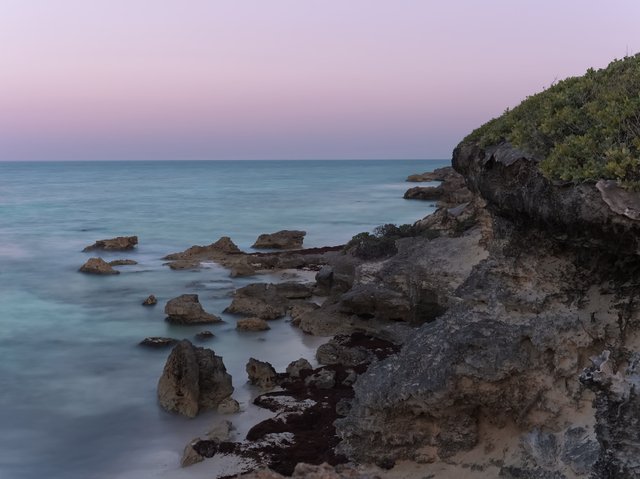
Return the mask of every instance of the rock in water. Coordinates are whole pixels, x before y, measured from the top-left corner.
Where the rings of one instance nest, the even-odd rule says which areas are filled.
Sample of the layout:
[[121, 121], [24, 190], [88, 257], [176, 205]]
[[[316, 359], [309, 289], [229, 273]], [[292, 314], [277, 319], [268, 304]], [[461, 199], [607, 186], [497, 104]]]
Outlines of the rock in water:
[[174, 344], [178, 341], [174, 338], [160, 337], [147, 337], [139, 343], [142, 346], [144, 346], [156, 348], [160, 348], [169, 346]]
[[277, 373], [270, 363], [257, 360], [251, 357], [246, 366], [246, 370], [251, 384], [256, 385], [263, 389], [269, 389], [276, 386], [277, 378]]
[[137, 261], [129, 259], [120, 259], [118, 260], [114, 260], [108, 263], [112, 266], [121, 266], [138, 265]]
[[269, 234], [263, 234], [259, 236], [253, 246], [253, 248], [276, 249], [298, 249], [302, 247], [303, 242], [306, 231], [290, 230], [282, 230], [275, 233]]
[[201, 305], [197, 294], [184, 294], [168, 301], [165, 307], [165, 312], [167, 315], [167, 321], [177, 324], [200, 324], [222, 322], [221, 318], [212, 314], [206, 312]]
[[83, 249], [84, 252], [95, 250], [117, 251], [121, 251], [133, 249], [138, 243], [138, 236], [131, 236], [125, 237], [123, 236], [110, 239], [98, 240], [92, 245], [88, 246]]
[[213, 350], [196, 347], [187, 340], [182, 340], [174, 347], [169, 356], [158, 384], [158, 397], [161, 407], [168, 411], [194, 418], [201, 409], [214, 409], [233, 394], [232, 378], [227, 372], [221, 357], [215, 355]]
[[149, 295], [142, 303], [142, 305], [147, 306], [152, 306], [156, 304], [157, 304], [157, 300], [155, 296], [152, 294], [153, 295]]
[[120, 272], [116, 270], [108, 263], [101, 258], [90, 258], [85, 264], [80, 267], [79, 271], [85, 273], [89, 274], [102, 275], [111, 275], [120, 274]]
[[241, 319], [237, 321], [237, 326], [236, 326], [238, 330], [247, 331], [263, 331], [271, 329], [268, 324], [265, 320], [258, 318], [247, 318], [245, 319]]

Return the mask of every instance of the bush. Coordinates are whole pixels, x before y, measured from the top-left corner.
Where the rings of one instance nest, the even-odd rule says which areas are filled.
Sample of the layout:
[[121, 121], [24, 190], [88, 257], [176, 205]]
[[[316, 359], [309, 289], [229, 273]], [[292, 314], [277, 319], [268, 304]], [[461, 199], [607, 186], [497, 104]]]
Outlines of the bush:
[[462, 143], [477, 143], [483, 148], [506, 141], [534, 155], [542, 158], [541, 169], [548, 178], [575, 182], [592, 181], [602, 178], [619, 180], [624, 187], [640, 191], [640, 54], [620, 60], [614, 60], [607, 68], [599, 70], [589, 69], [584, 76], [571, 78], [561, 81], [542, 92], [527, 98], [517, 107], [490, 121], [470, 134]]

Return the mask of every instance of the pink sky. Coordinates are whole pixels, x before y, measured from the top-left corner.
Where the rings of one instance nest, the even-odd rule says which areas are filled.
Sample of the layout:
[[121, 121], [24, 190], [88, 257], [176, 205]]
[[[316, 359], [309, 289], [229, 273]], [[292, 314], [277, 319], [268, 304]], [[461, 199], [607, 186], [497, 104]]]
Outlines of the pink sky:
[[415, 0], [1, 0], [0, 5], [0, 160], [246, 159], [373, 158], [449, 158], [453, 146], [472, 129], [560, 78], [583, 73], [589, 66], [604, 67], [611, 59], [640, 51], [640, 2], [636, 0], [461, 0], [439, 1]]

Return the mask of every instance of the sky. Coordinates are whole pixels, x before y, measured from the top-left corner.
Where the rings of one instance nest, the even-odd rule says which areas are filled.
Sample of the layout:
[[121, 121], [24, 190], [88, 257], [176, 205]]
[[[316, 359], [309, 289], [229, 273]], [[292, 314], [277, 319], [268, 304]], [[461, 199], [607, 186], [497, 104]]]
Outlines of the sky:
[[603, 68], [613, 59], [640, 52], [640, 1], [627, 0], [283, 0], [0, 0], [0, 161], [61, 160], [151, 160], [432, 158], [449, 159], [453, 148], [469, 131], [561, 78], [582, 74], [589, 67]]

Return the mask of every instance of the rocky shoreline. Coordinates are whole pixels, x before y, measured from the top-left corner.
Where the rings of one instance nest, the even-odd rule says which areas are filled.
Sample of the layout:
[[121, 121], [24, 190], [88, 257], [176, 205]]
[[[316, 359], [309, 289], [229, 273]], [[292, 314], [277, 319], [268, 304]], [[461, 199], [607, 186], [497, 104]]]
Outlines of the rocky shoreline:
[[[635, 390], [639, 324], [635, 299], [638, 227], [627, 198], [610, 185], [555, 185], [541, 175], [535, 159], [505, 144], [491, 150], [464, 144], [454, 151], [453, 167], [409, 177], [409, 181], [442, 181], [424, 194], [438, 196], [438, 210], [413, 225], [383, 226], [373, 234], [358, 235], [346, 246], [302, 249], [303, 232], [291, 231], [292, 249], [273, 252], [244, 253], [228, 238], [165, 256], [171, 270], [198, 269], [202, 262], [215, 262], [229, 269], [231, 276], [249, 276], [291, 268], [315, 271], [315, 282], [252, 283], [237, 289], [225, 312], [238, 316], [238, 328], [248, 334], [269, 329], [269, 322], [286, 318], [304, 333], [330, 337], [316, 352], [316, 369], [305, 358], [294, 359], [285, 373], [254, 357], [247, 364], [248, 381], [263, 392], [253, 402], [276, 416], [254, 425], [243, 441], [230, 441], [227, 435], [196, 438], [185, 447], [183, 466], [213, 458], [238, 457], [238, 473], [269, 467], [270, 471], [250, 472], [247, 477], [416, 477], [472, 477], [541, 478], [632, 477], [638, 466], [635, 424], [639, 401]], [[202, 408], [236, 415], [230, 378], [226, 378], [223, 360], [210, 350], [167, 338], [147, 338], [149, 347], [173, 346], [158, 391], [162, 407], [192, 417]], [[185, 325], [216, 321], [216, 316], [203, 310], [195, 295], [182, 295], [166, 303], [167, 318]], [[260, 243], [282, 248], [286, 231]]]

